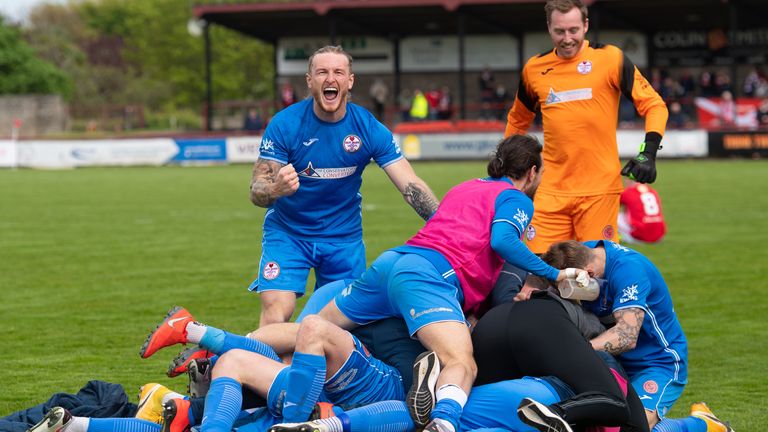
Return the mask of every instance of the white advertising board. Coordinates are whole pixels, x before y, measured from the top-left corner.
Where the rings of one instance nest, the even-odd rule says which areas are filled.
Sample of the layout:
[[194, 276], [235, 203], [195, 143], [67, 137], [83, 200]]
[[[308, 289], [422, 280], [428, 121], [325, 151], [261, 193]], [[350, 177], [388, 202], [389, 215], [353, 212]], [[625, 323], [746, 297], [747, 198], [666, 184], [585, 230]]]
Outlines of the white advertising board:
[[166, 138], [156, 139], [100, 140], [48, 141], [22, 141], [18, 143], [18, 166], [38, 168], [69, 168], [83, 166], [123, 166], [146, 165], [161, 165], [167, 162], [178, 152], [178, 148], [173, 139]]
[[227, 161], [233, 163], [255, 162], [259, 156], [259, 152], [262, 136], [258, 135], [259, 136], [235, 137], [230, 137], [226, 139], [227, 157]]

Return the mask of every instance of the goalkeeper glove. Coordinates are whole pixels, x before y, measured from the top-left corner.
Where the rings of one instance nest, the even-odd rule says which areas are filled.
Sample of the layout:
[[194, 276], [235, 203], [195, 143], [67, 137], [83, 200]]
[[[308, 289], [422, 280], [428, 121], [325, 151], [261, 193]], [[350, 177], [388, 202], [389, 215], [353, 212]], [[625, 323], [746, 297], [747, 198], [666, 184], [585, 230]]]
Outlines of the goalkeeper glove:
[[655, 132], [648, 132], [645, 138], [645, 142], [641, 144], [640, 152], [636, 157], [628, 161], [622, 170], [621, 175], [626, 176], [633, 180], [643, 183], [652, 183], [656, 180], [657, 174], [655, 163], [655, 159], [657, 151], [662, 148], [660, 144], [661, 139], [661, 135]]

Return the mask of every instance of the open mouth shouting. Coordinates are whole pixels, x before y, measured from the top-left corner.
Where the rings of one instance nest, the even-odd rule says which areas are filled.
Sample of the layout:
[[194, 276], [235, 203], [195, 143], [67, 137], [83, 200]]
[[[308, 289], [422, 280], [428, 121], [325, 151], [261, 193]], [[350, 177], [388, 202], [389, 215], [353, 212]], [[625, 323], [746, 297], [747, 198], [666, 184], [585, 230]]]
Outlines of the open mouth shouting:
[[335, 101], [339, 95], [339, 91], [338, 87], [330, 86], [328, 86], [323, 88], [323, 97], [326, 101], [331, 102]]

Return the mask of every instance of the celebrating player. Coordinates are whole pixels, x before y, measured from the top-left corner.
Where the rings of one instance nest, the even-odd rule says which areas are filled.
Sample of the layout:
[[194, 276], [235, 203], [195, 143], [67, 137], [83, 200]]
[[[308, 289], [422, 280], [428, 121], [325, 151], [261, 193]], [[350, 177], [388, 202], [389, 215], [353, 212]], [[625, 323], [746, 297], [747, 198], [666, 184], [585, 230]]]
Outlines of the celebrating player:
[[329, 282], [346, 278], [357, 278], [366, 268], [361, 219], [361, 194], [362, 172], [371, 159], [382, 167], [392, 182], [418, 214], [426, 221], [436, 209], [438, 201], [426, 184], [417, 176], [395, 142], [392, 133], [366, 110], [347, 101], [355, 77], [351, 71], [352, 57], [340, 47], [328, 46], [316, 51], [309, 59], [306, 82], [313, 97], [290, 106], [277, 114], [268, 125], [261, 142], [259, 158], [254, 165], [249, 197], [255, 205], [268, 208], [265, 215], [259, 276], [249, 287], [261, 294], [260, 325], [287, 321], [293, 313], [297, 295], [303, 295], [310, 267], [315, 270], [317, 288]]

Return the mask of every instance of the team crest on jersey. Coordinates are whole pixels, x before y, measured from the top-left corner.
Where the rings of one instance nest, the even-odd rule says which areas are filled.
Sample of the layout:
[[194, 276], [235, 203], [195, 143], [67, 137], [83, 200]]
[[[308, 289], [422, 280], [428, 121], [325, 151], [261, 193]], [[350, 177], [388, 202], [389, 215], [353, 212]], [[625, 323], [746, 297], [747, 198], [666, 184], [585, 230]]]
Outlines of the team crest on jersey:
[[269, 261], [264, 267], [262, 273], [264, 279], [269, 280], [274, 280], [279, 276], [280, 272], [280, 267], [275, 261]]
[[609, 224], [610, 225], [607, 225], [603, 228], [602, 233], [604, 239], [608, 240], [612, 239], [615, 233], [615, 230], [613, 226]]
[[647, 381], [643, 383], [643, 388], [646, 392], [650, 394], [654, 394], [658, 392], [658, 385], [655, 381], [651, 380]]
[[536, 231], [534, 226], [533, 225], [529, 225], [527, 229], [526, 228], [525, 236], [528, 241], [530, 241], [534, 239], [536, 235]]
[[577, 69], [580, 74], [585, 74], [583, 75], [589, 74], [592, 70], [592, 62], [588, 60], [580, 62], [577, 66]]
[[362, 145], [362, 141], [358, 136], [354, 135], [347, 135], [343, 141], [343, 147], [345, 151], [349, 153], [353, 153], [359, 150]]

